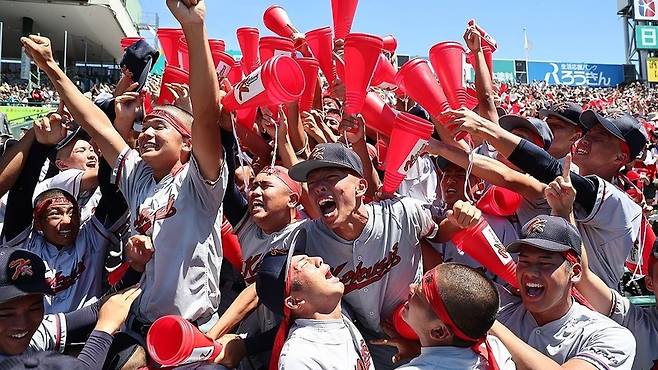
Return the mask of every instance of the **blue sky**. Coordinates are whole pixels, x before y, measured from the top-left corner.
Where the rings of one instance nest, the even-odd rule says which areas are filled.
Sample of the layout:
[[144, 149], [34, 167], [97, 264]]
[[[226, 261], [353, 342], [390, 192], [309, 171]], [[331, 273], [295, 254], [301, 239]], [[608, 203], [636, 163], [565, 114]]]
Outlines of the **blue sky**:
[[[616, 15], [616, 0], [473, 0], [411, 0], [403, 1], [381, 0], [360, 0], [352, 30], [381, 35], [394, 34], [398, 41], [398, 54], [426, 55], [430, 47], [437, 42], [449, 40], [462, 41], [462, 35], [468, 19], [474, 18], [499, 42], [499, 48], [494, 57], [500, 59], [523, 59], [525, 54], [523, 46], [523, 28], [527, 27], [531, 60], [602, 63], [624, 63], [622, 20]], [[208, 15], [207, 24], [211, 37], [221, 38], [225, 40], [229, 49], [237, 49], [235, 29], [242, 26], [258, 27], [262, 34], [272, 34], [262, 24], [262, 14], [267, 7], [274, 4], [280, 5], [286, 9], [295, 26], [302, 31], [332, 24], [330, 0], [232, 0], [207, 0]], [[142, 0], [143, 12], [159, 12], [161, 26], [175, 26], [176, 22], [166, 7], [164, 0]]]

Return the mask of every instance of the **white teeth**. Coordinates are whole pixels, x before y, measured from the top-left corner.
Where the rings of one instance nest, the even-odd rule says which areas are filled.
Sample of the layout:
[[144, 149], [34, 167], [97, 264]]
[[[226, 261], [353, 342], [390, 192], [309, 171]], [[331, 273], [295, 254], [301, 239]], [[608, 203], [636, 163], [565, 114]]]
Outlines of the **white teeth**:
[[10, 337], [17, 339], [21, 339], [27, 335], [29, 333], [26, 331], [21, 333], [10, 335]]
[[530, 288], [543, 288], [544, 286], [542, 284], [536, 283], [527, 283], [526, 286]]

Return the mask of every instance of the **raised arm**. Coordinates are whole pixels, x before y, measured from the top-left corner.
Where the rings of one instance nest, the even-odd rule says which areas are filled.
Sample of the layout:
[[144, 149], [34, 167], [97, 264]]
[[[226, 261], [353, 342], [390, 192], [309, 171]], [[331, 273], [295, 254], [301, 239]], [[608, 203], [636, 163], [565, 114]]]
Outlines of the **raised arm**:
[[482, 38], [480, 34], [474, 26], [469, 26], [464, 34], [464, 38], [467, 45], [474, 57], [475, 83], [478, 101], [478, 111], [480, 116], [493, 122], [498, 122], [498, 115], [495, 104], [493, 82], [491, 76], [491, 72], [488, 68], [481, 45]]
[[208, 180], [215, 180], [219, 177], [223, 159], [223, 151], [219, 123], [221, 110], [220, 105], [220, 90], [209, 46], [207, 33], [204, 23], [206, 12], [204, 1], [190, 0], [167, 0], [167, 6], [182, 26], [185, 36], [189, 51], [190, 79], [190, 94], [194, 119], [192, 129], [193, 142], [192, 151], [202, 176]]
[[90, 134], [99, 147], [103, 155], [110, 164], [114, 164], [120, 152], [126, 147], [126, 143], [115, 129], [106, 115], [92, 101], [85, 97], [59, 67], [53, 58], [50, 39], [34, 35], [28, 37], [22, 37], [21, 40], [26, 52], [39, 68], [45, 72], [62, 100], [77, 123], [81, 125], [86, 132]]
[[[494, 185], [504, 187], [520, 194], [525, 198], [530, 200], [542, 198], [545, 185], [532, 177], [518, 172], [498, 161], [478, 154], [473, 154], [473, 165], [472, 169], [474, 175]], [[469, 163], [469, 155], [461, 149], [435, 140], [431, 139], [427, 149], [430, 154], [441, 156], [463, 168], [467, 168]]]
[[29, 129], [18, 143], [7, 150], [0, 159], [0, 197], [4, 196], [14, 184], [18, 178], [20, 173], [26, 162], [30, 148], [34, 140], [34, 129]]
[[[575, 285], [579, 292], [583, 295], [596, 311], [606, 316], [610, 314], [613, 303], [613, 295], [609, 287], [594, 273], [589, 269], [586, 248], [581, 247], [581, 258], [582, 274], [580, 280]], [[566, 219], [575, 226], [575, 221], [573, 213], [573, 206], [576, 195], [576, 191], [572, 185], [569, 170], [572, 155], [568, 154], [565, 161], [563, 173], [547, 186], [545, 193], [548, 204], [551, 206], [552, 214]]]

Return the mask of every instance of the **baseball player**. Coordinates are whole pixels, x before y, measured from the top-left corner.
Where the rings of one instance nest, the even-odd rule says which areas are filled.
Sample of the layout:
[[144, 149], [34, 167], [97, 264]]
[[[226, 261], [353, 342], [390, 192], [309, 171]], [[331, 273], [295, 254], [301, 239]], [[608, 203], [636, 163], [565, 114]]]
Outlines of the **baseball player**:
[[[579, 166], [581, 175], [570, 173], [572, 182], [577, 191], [575, 213], [579, 230], [584, 238], [585, 247], [589, 253], [591, 269], [611, 288], [617, 289], [619, 280], [623, 272], [625, 260], [638, 241], [641, 221], [641, 208], [620, 189], [612, 184], [613, 178], [621, 167], [635, 158], [644, 148], [647, 138], [643, 128], [632, 116], [613, 111], [608, 118], [589, 110], [582, 113], [580, 120], [589, 129], [583, 138], [579, 140], [575, 150], [573, 160]], [[544, 150], [527, 140], [501, 129], [495, 124], [464, 110], [452, 112], [460, 129], [483, 137], [496, 148], [501, 155], [544, 184], [548, 184], [563, 173], [562, 165]], [[539, 197], [544, 191], [536, 189]]]
[[[15, 248], [3, 248], [0, 252], [0, 329], [3, 334], [0, 338], [0, 368], [12, 368], [31, 358], [32, 363], [52, 364], [65, 362], [68, 356], [49, 354], [45, 359], [36, 352], [49, 351], [63, 352], [67, 343], [86, 340], [85, 345], [77, 360], [70, 359], [66, 362], [71, 369], [100, 369], [112, 341], [112, 335], [124, 322], [131, 304], [142, 291], [137, 287], [112, 297], [89, 319], [89, 312], [64, 314], [44, 315], [44, 297], [50, 290], [46, 281], [44, 262], [36, 255], [26, 250]], [[89, 331], [83, 330], [84, 335], [77, 333], [79, 327], [96, 322], [94, 330], [89, 336]]]
[[50, 132], [42, 126], [46, 121], [36, 122], [34, 130], [36, 139], [32, 146], [25, 165], [9, 193], [7, 215], [11, 222], [4, 228], [5, 235], [17, 235], [3, 246], [18, 246], [36, 253], [47, 263], [47, 279], [54, 297], [46, 297], [46, 313], [70, 312], [94, 302], [102, 293], [103, 266], [105, 250], [114, 239], [112, 232], [124, 225], [126, 209], [117, 200], [120, 195], [113, 186], [109, 185], [109, 167], [103, 171], [105, 180], [101, 186], [103, 195], [98, 212], [85, 224], [80, 224], [80, 215], [77, 203], [72, 195], [60, 189], [48, 189], [37, 196], [33, 204], [30, 195], [35, 187], [39, 170], [52, 143], [57, 140], [56, 135], [62, 129], [61, 122], [50, 121]]
[[76, 120], [92, 137], [109, 163], [114, 163], [115, 180], [129, 204], [133, 231], [151, 237], [155, 251], [153, 258], [146, 266], [141, 285], [144, 291], [133, 310], [127, 326], [134, 339], [126, 339], [126, 349], [131, 352], [135, 347], [135, 342], [143, 344], [144, 337], [151, 323], [160, 316], [168, 314], [180, 315], [206, 330], [216, 322], [219, 302], [219, 275], [222, 257], [219, 232], [222, 218], [221, 205], [226, 183], [226, 173], [220, 136], [220, 92], [207, 40], [207, 33], [204, 25], [205, 1], [184, 1], [167, 0], [168, 6], [182, 26], [188, 41], [190, 65], [190, 91], [193, 110], [193, 116], [174, 106], [157, 107], [143, 119], [143, 130], [138, 139], [139, 151], [130, 150], [103, 112], [81, 94], [54, 62], [48, 39], [35, 36], [21, 39], [31, 58], [48, 76]]
[[493, 283], [476, 270], [460, 264], [452, 263], [444, 263], [427, 272], [418, 284], [410, 284], [410, 297], [402, 311], [402, 316], [418, 336], [422, 346], [420, 355], [399, 369], [411, 370], [432, 369], [517, 369], [509, 353], [498, 339], [487, 334], [495, 320], [499, 302], [497, 290]]
[[271, 310], [284, 317], [275, 342], [270, 363], [270, 369], [375, 369], [365, 341], [353, 323], [342, 314], [341, 304], [344, 288], [343, 283], [331, 273], [331, 268], [319, 257], [310, 257], [306, 255], [293, 255], [295, 247], [282, 251], [273, 251], [264, 257], [256, 281], [256, 287], [259, 299]]
[[574, 300], [570, 293], [573, 285], [581, 279], [582, 271], [580, 260], [582, 241], [576, 229], [564, 219], [556, 216], [538, 216], [523, 227], [522, 238], [508, 245], [508, 252], [519, 252], [519, 260], [516, 273], [520, 288], [520, 298], [500, 288], [501, 304], [497, 319], [515, 335], [494, 325], [492, 331], [506, 346], [518, 367], [533, 369], [631, 369], [635, 355], [635, 339], [630, 332], [602, 315], [587, 308]]
[[[316, 204], [321, 213], [320, 218], [303, 224], [309, 239], [306, 249], [307, 254], [320, 257], [331, 266], [333, 275], [338, 276], [345, 286], [345, 301], [350, 307], [354, 318], [363, 328], [362, 332], [373, 337], [381, 333], [380, 322], [389, 318], [394, 310], [405, 301], [408, 294], [407, 285], [417, 277], [421, 255], [419, 239], [436, 237], [439, 230], [428, 209], [419, 202], [409, 198], [399, 198], [366, 204], [363, 199], [368, 187], [361, 161], [355, 152], [338, 143], [316, 145], [309, 159], [292, 167], [289, 172], [294, 181], [307, 182], [311, 202]], [[476, 207], [464, 204], [462, 209], [453, 209], [448, 218], [441, 222], [441, 232], [443, 236], [474, 223]], [[388, 348], [371, 349], [376, 368], [390, 368], [392, 355]], [[379, 349], [381, 358], [376, 353]]]
[[[658, 338], [655, 334], [655, 329], [658, 325], [658, 309], [654, 307], [642, 307], [631, 304], [629, 300], [615, 290], [611, 289], [597, 276], [589, 269], [587, 254], [584, 248], [581, 259], [582, 271], [582, 277], [576, 284], [577, 288], [598, 312], [609, 317], [619, 324], [630, 330], [636, 338], [636, 354], [632, 369], [645, 370], [653, 370], [658, 363]], [[555, 214], [566, 219], [573, 219], [573, 205], [576, 194], [574, 189], [568, 178], [560, 176], [550, 183], [546, 190], [546, 196]], [[655, 243], [648, 261], [648, 274], [645, 278], [647, 288], [653, 292], [658, 283], [658, 248], [658, 243]]]
[[[464, 184], [466, 183], [465, 170], [453, 163], [440, 158], [438, 162], [439, 168], [441, 169], [440, 186], [441, 199], [443, 199], [445, 209], [452, 209], [455, 203], [459, 201], [465, 202], [467, 199], [464, 190]], [[443, 243], [431, 243], [432, 247], [442, 256], [442, 262], [454, 262], [463, 264], [478, 269], [485, 269], [482, 265], [456, 248], [452, 241], [448, 241]], [[483, 213], [482, 216], [492, 228], [498, 237], [505, 245], [517, 239], [518, 235], [515, 227], [506, 218], [498, 216]], [[481, 181], [472, 175], [469, 179], [470, 188], [468, 189], [470, 198], [474, 200], [476, 191], [483, 187]], [[496, 276], [486, 271], [487, 276], [491, 279], [498, 281]]]
[[[559, 102], [539, 111], [540, 116], [545, 120], [554, 137], [551, 146], [547, 150], [550, 155], [558, 159], [562, 164], [567, 154], [571, 153], [571, 149], [579, 139], [583, 136], [587, 129], [580, 121], [580, 116], [583, 111], [579, 104], [572, 102]], [[572, 162], [571, 170], [576, 173], [579, 173], [578, 166]]]

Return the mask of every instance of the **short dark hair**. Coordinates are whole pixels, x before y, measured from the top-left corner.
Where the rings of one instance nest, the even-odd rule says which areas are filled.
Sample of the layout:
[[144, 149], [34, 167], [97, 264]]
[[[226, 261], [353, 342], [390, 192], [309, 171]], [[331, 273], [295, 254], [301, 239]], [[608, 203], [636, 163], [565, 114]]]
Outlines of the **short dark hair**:
[[[438, 283], [442, 300], [449, 315], [457, 327], [465, 334], [472, 338], [480, 338], [486, 335], [496, 319], [499, 306], [499, 294], [493, 283], [486, 278], [482, 272], [467, 266], [455, 263], [445, 263], [438, 266]], [[453, 342], [455, 346], [467, 347], [473, 344], [455, 337]]]

